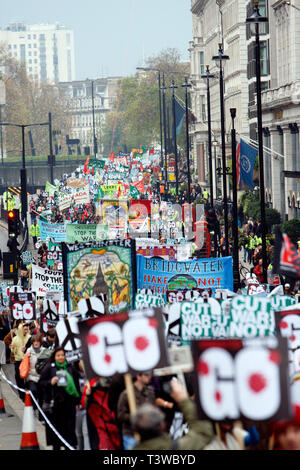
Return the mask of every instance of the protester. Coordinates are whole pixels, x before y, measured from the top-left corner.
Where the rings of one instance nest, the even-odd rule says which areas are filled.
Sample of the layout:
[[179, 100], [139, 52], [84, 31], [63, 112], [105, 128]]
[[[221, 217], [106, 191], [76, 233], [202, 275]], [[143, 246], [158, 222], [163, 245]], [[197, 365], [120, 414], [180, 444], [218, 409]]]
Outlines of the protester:
[[[118, 405], [118, 412], [117, 417], [122, 425], [123, 446], [125, 450], [129, 450], [133, 448], [136, 443], [136, 440], [134, 436], [134, 431], [130, 419], [130, 412], [127, 393], [126, 388], [121, 394], [119, 398]], [[155, 404], [155, 396], [153, 388], [149, 385], [151, 381], [152, 377], [152, 372], [148, 371], [143, 372], [145, 373], [137, 374], [133, 383], [135, 397], [136, 403], [137, 408], [146, 403]]]
[[165, 416], [158, 408], [150, 404], [145, 404], [138, 408], [136, 414], [131, 418], [133, 429], [140, 435], [140, 442], [134, 446], [134, 450], [201, 450], [210, 442], [213, 436], [213, 429], [210, 422], [198, 421], [197, 417], [196, 406], [189, 397], [185, 389], [179, 381], [171, 381], [171, 396], [183, 413], [184, 418], [188, 425], [189, 432], [174, 442], [169, 434], [165, 432]]
[[[31, 391], [34, 396], [38, 402], [39, 406], [43, 405], [42, 404], [42, 396], [41, 391], [38, 386], [38, 382], [40, 377], [36, 369], [36, 363], [39, 356], [45, 349], [42, 345], [43, 341], [43, 337], [41, 334], [37, 334], [32, 337], [32, 345], [27, 349], [26, 354], [29, 355], [30, 360], [29, 362], [30, 366], [29, 370], [29, 374], [25, 381], [26, 388]], [[33, 408], [37, 409], [35, 402], [33, 402]], [[42, 420], [42, 416], [40, 413], [39, 416], [40, 420]]]
[[10, 347], [14, 357], [15, 376], [16, 384], [18, 387], [18, 393], [20, 398], [24, 401], [25, 397], [25, 393], [19, 389], [24, 389], [25, 385], [24, 379], [21, 379], [20, 374], [19, 367], [24, 357], [25, 346], [30, 337], [29, 326], [28, 324], [24, 324], [21, 322], [17, 328], [16, 336], [12, 340]]
[[[42, 371], [39, 383], [43, 396], [44, 404], [51, 405], [47, 410], [46, 414], [57, 431], [65, 440], [71, 446], [76, 448], [77, 444], [76, 430], [76, 409], [80, 402], [80, 395], [79, 374], [77, 369], [71, 364], [67, 363], [64, 349], [59, 346], [53, 351], [51, 358]], [[66, 446], [57, 435], [57, 433], [52, 431], [50, 427], [46, 424], [46, 433], [47, 445], [52, 445], [54, 450], [60, 450], [60, 448]]]

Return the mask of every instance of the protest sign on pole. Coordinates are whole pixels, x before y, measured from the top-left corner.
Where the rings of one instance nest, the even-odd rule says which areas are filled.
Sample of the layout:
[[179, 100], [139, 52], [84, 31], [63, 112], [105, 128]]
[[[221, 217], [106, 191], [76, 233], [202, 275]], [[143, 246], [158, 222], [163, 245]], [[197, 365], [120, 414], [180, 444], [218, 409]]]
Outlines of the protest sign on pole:
[[276, 332], [280, 336], [288, 339], [289, 365], [290, 377], [294, 374], [299, 372], [300, 368], [300, 308], [299, 304], [298, 304], [285, 309], [275, 312]]
[[291, 419], [291, 405], [289, 381], [287, 371], [288, 361], [287, 338], [268, 337], [245, 340], [232, 339], [228, 340], [201, 340], [192, 342], [192, 352], [194, 360], [194, 372], [196, 388], [195, 399], [198, 409], [199, 419], [208, 419], [213, 421], [236, 420], [244, 418], [255, 421], [276, 421], [282, 419]]
[[45, 296], [47, 292], [63, 292], [63, 274], [59, 271], [53, 271], [36, 265], [32, 265], [32, 289], [36, 294], [38, 296]]
[[10, 306], [12, 314], [14, 320], [19, 320], [30, 321], [36, 319], [35, 300], [31, 292], [14, 292], [10, 294]]
[[140, 373], [169, 365], [168, 352], [163, 332], [163, 322], [161, 309], [145, 309], [138, 311], [134, 311], [102, 316], [97, 318], [84, 320], [78, 322], [79, 330], [82, 341], [82, 351], [85, 368], [86, 376], [88, 380], [101, 376], [104, 377], [112, 377], [117, 374], [135, 373]]

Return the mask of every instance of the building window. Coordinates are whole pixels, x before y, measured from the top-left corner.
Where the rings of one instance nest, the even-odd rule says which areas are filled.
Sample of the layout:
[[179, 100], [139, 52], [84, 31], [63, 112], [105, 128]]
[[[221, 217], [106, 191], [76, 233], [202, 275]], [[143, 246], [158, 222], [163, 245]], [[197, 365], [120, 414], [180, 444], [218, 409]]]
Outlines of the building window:
[[261, 75], [264, 76], [268, 75], [269, 73], [268, 54], [268, 46], [267, 41], [261, 41], [260, 46], [260, 53], [261, 71]]
[[204, 58], [204, 53], [205, 52], [201, 51], [199, 53], [199, 62], [200, 70], [200, 74], [204, 74], [205, 73]]

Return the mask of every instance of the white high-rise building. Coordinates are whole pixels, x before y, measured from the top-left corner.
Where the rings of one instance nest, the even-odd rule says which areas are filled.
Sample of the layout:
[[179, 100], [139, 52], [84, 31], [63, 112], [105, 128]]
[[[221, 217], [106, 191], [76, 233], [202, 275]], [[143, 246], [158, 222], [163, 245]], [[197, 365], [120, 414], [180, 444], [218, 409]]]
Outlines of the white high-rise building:
[[11, 56], [25, 64], [28, 75], [32, 78], [40, 82], [56, 83], [60, 82], [73, 81], [75, 78], [74, 35], [73, 31], [58, 24], [48, 24], [28, 25], [21, 23], [11, 23], [4, 29], [0, 29], [0, 42], [5, 43]]

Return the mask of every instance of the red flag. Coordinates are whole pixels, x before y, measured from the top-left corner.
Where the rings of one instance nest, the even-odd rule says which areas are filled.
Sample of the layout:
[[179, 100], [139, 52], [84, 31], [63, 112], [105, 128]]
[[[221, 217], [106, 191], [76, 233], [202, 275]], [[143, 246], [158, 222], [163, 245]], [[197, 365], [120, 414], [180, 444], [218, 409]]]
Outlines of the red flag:
[[86, 174], [88, 170], [88, 167], [90, 159], [90, 155], [88, 155], [88, 156], [85, 163], [83, 172]]
[[115, 153], [114, 151], [109, 157], [110, 160], [114, 161], [114, 157]]
[[289, 237], [278, 229], [277, 231], [275, 244], [273, 266], [273, 274], [281, 274], [294, 279], [300, 279], [300, 255], [297, 249], [296, 245], [293, 244]]

